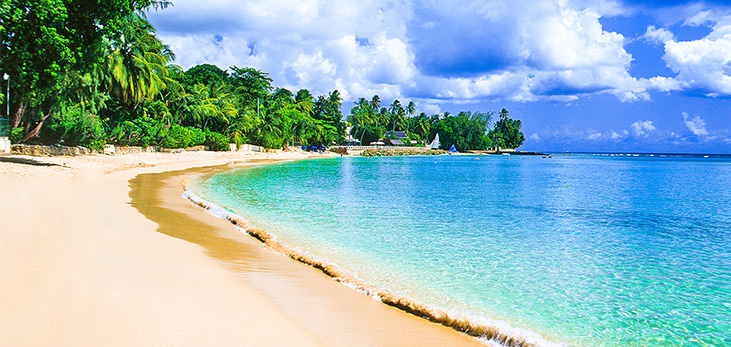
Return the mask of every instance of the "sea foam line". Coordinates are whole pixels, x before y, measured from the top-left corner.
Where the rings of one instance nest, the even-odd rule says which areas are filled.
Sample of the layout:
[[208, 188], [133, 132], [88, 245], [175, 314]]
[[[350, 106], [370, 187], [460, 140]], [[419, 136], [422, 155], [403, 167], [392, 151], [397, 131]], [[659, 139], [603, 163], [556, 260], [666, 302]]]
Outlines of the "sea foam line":
[[263, 230], [249, 227], [245, 219], [232, 212], [213, 203], [206, 201], [186, 188], [182, 196], [217, 217], [229, 221], [238, 229], [254, 237], [271, 249], [292, 259], [316, 268], [346, 286], [363, 293], [388, 305], [393, 306], [414, 315], [446, 326], [488, 342], [496, 342], [502, 345], [519, 347], [528, 346], [565, 346], [565, 344], [548, 341], [539, 334], [525, 329], [513, 327], [508, 323], [474, 315], [454, 313], [437, 307], [433, 307], [413, 299], [398, 295], [369, 284], [358, 278], [340, 269], [336, 265], [328, 263], [311, 256], [300, 253], [285, 246], [277, 240], [274, 236]]

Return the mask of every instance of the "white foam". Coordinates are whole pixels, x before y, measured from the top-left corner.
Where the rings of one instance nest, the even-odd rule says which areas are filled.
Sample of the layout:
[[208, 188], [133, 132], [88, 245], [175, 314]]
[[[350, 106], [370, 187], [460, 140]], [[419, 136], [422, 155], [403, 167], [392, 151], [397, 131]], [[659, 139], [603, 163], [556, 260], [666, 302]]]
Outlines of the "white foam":
[[[468, 313], [450, 311], [426, 304], [433, 316], [449, 317], [455, 319], [463, 319], [470, 322], [470, 326], [478, 328], [484, 331], [491, 330], [498, 333], [492, 338], [488, 338], [483, 335], [476, 338], [488, 346], [567, 346], [567, 344], [548, 341], [542, 335], [529, 330], [511, 326], [509, 323]], [[248, 221], [236, 214], [224, 208], [203, 199], [187, 189], [181, 196], [203, 208], [216, 217], [230, 221], [239, 232], [248, 234]], [[334, 277], [332, 278], [345, 286], [362, 293], [380, 302], [384, 302], [382, 296], [384, 292], [383, 288], [369, 284], [354, 275], [355, 283], [351, 282], [345, 278]], [[279, 243], [283, 248], [313, 258], [317, 258], [299, 248], [293, 249]], [[464, 332], [474, 336], [476, 333], [468, 330]], [[327, 262], [321, 262], [338, 267], [337, 265]], [[414, 302], [411, 298], [403, 298], [409, 301]], [[441, 324], [448, 325], [443, 321]], [[314, 259], [320, 262], [321, 259]], [[385, 292], [389, 292], [387, 288]]]

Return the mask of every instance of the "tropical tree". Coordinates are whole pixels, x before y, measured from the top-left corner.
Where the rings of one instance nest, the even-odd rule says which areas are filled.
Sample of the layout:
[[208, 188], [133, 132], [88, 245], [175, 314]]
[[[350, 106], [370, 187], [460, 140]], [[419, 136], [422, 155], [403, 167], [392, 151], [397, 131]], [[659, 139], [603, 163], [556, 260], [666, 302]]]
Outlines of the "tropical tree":
[[211, 123], [218, 130], [225, 129], [231, 120], [238, 115], [238, 110], [230, 93], [228, 93], [227, 86], [213, 83], [208, 85], [198, 84], [193, 87], [193, 97], [194, 105], [192, 115], [193, 125], [202, 129], [207, 129]]
[[295, 101], [298, 109], [299, 110], [304, 113], [311, 116], [314, 108], [315, 100], [314, 96], [310, 92], [310, 91], [306, 89], [302, 89], [297, 92], [295, 97]]
[[[366, 128], [374, 123], [375, 119], [374, 104], [364, 98], [360, 98], [356, 105], [351, 109], [351, 113], [348, 117], [348, 122], [353, 126], [352, 135], [358, 137], [360, 142], [362, 143]], [[359, 131], [361, 135], [358, 135]]]
[[329, 145], [334, 142], [338, 143], [343, 140], [345, 133], [345, 124], [342, 120], [343, 116], [341, 111], [342, 103], [342, 97], [337, 89], [326, 96], [319, 96], [315, 103], [312, 116], [316, 123], [322, 130], [321, 135], [315, 138], [311, 138], [310, 141], [323, 145]]
[[111, 52], [107, 55], [105, 64], [110, 94], [124, 104], [130, 106], [136, 106], [147, 100], [151, 100], [165, 89], [169, 83], [175, 83], [169, 76], [167, 66], [174, 58], [174, 53], [156, 37], [154, 28], [148, 21], [138, 14], [131, 14], [121, 29], [121, 35], [110, 42]]
[[416, 112], [416, 106], [414, 102], [412, 101], [410, 101], [405, 110], [407, 115], [410, 117], [414, 115]]
[[442, 149], [449, 149], [453, 144], [458, 151], [473, 150], [475, 149], [482, 150], [486, 149], [490, 144], [490, 139], [486, 134], [488, 125], [492, 114], [490, 112], [486, 113], [475, 112], [475, 113], [469, 112], [461, 112], [456, 116], [447, 116], [433, 124], [431, 128], [431, 137], [439, 134]]
[[405, 119], [405, 115], [406, 111], [402, 106], [399, 100], [395, 99], [389, 107], [388, 112], [389, 110], [389, 122], [391, 126], [391, 130], [392, 132], [396, 130], [396, 125], [398, 124], [400, 129], [402, 128], [401, 126]]
[[229, 82], [235, 90], [235, 92], [241, 96], [245, 103], [254, 104], [259, 100], [260, 102], [267, 98], [268, 94], [274, 89], [271, 83], [273, 81], [266, 73], [256, 69], [248, 67], [244, 68], [239, 68], [233, 65], [229, 78]]
[[157, 7], [166, 7], [169, 2], [142, 0], [4, 0], [0, 8], [0, 64], [2, 71], [10, 76], [13, 90], [11, 105], [13, 112], [10, 118], [10, 128], [24, 127], [21, 141], [26, 141], [37, 136], [46, 120], [60, 110], [61, 90], [67, 74], [74, 71], [81, 75], [91, 72], [101, 62], [103, 55], [104, 39], [114, 36], [129, 15], [153, 5]]
[[409, 118], [408, 121], [408, 130], [410, 136], [415, 136], [418, 140], [425, 141], [430, 131], [431, 127], [431, 123], [429, 118], [426, 114], [422, 112], [418, 116]]
[[187, 86], [193, 86], [197, 84], [202, 84], [204, 85], [225, 83], [227, 78], [229, 77], [228, 73], [215, 65], [209, 64], [201, 64], [190, 68], [180, 77], [180, 82]]
[[509, 117], [509, 112], [503, 108], [499, 115], [499, 119], [492, 130], [488, 134], [492, 141], [493, 146], [504, 148], [510, 148], [514, 149], [519, 147], [525, 141], [525, 137], [521, 130], [522, 125], [522, 121], [518, 120], [514, 120]]

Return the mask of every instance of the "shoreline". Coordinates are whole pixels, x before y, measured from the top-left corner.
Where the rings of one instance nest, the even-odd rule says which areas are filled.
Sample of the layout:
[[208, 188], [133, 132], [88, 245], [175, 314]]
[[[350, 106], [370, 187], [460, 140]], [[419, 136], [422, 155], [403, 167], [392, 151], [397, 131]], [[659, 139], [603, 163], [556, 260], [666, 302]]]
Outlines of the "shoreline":
[[[382, 304], [334, 281], [316, 269], [290, 260], [265, 248], [253, 238], [238, 233], [229, 223], [214, 217], [182, 198], [179, 174], [171, 178], [175, 193], [148, 199], [175, 206], [157, 209], [163, 216], [171, 211], [177, 217], [151, 221], [136, 209], [142, 201], [130, 196], [132, 181], [146, 175], [221, 165], [241, 160], [283, 158], [298, 159], [306, 155], [193, 153], [180, 155], [172, 154], [74, 157], [39, 157], [13, 156], [0, 159], [0, 182], [4, 190], [0, 210], [0, 293], [0, 344], [19, 345], [37, 345], [49, 342], [84, 344], [112, 343], [125, 345], [154, 344], [195, 345], [205, 344], [306, 345], [388, 345], [421, 344], [479, 345], [481, 341]], [[211, 255], [197, 242], [184, 241], [157, 231], [166, 223], [173, 223], [174, 229], [191, 231], [210, 228], [211, 224], [224, 223], [223, 232], [236, 242], [225, 242], [217, 235], [203, 237], [226, 249], [243, 246], [244, 253], [237, 253], [226, 263]], [[278, 270], [279, 278], [260, 269], [243, 273], [235, 270], [252, 266]], [[332, 324], [321, 324], [326, 317]]]
[[[333, 264], [301, 252], [279, 241], [276, 235], [271, 234], [265, 230], [251, 227], [246, 219], [231, 212], [227, 209], [200, 197], [184, 183], [184, 190], [183, 197], [213, 216], [229, 223], [241, 233], [250, 236], [263, 244], [269, 249], [293, 260], [318, 270], [344, 286], [355, 290], [386, 305], [393, 307], [414, 316], [443, 326], [490, 343], [498, 343], [505, 346], [547, 345], [557, 345], [548, 341], [539, 334], [529, 330], [513, 327], [508, 323], [483, 317], [468, 316], [461, 313], [457, 313], [410, 298], [396, 294], [368, 283]], [[239, 169], [237, 168], [221, 168], [216, 172], [206, 173], [204, 177], [209, 177], [215, 173]]]

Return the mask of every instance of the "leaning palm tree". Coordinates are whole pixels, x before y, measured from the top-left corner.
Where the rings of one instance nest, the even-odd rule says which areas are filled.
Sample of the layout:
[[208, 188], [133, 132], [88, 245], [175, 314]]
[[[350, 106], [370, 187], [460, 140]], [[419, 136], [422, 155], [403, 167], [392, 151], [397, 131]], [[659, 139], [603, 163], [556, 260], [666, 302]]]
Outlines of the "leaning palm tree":
[[155, 31], [152, 25], [137, 13], [129, 16], [121, 31], [120, 36], [110, 42], [110, 51], [106, 58], [105, 64], [109, 90], [114, 97], [124, 104], [131, 106], [136, 106], [142, 102], [152, 99], [167, 87], [169, 81], [167, 65], [173, 61], [174, 54], [167, 45], [163, 44], [155, 35]]

